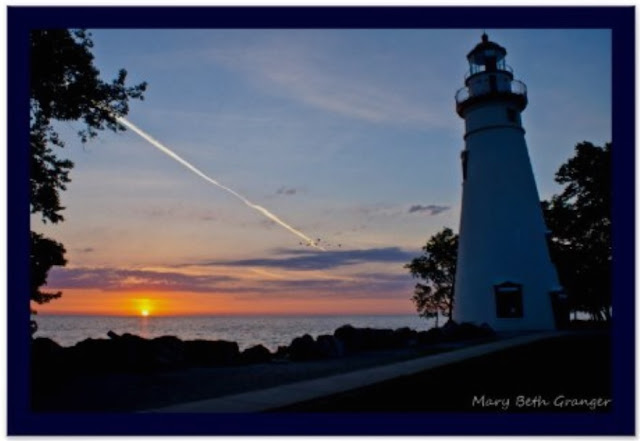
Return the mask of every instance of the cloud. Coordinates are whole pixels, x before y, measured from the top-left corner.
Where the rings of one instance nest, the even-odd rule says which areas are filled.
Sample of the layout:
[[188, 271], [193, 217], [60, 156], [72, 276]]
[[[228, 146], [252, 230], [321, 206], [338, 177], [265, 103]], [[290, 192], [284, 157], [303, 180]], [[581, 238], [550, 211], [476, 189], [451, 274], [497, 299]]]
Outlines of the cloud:
[[267, 283], [262, 283], [254, 288], [247, 289], [245, 293], [233, 296], [237, 298], [258, 299], [267, 295], [271, 298], [326, 298], [337, 297], [341, 299], [349, 298], [354, 299], [387, 299], [391, 296], [402, 295], [408, 298], [413, 289], [415, 282], [408, 273], [404, 274], [363, 273], [355, 277], [347, 279], [315, 280], [272, 280]]
[[288, 187], [282, 186], [284, 187], [280, 187], [276, 192], [276, 194], [281, 195], [294, 195], [299, 191], [295, 188]]
[[[319, 48], [311, 52], [308, 46], [287, 40], [265, 41], [251, 46], [243, 46], [241, 50], [234, 48], [209, 50], [205, 56], [226, 67], [243, 73], [259, 87], [272, 94], [289, 97], [308, 106], [351, 118], [378, 124], [409, 125], [442, 127], [449, 123], [443, 118], [438, 106], [426, 107], [423, 101], [418, 100], [408, 91], [401, 93], [395, 83], [390, 83], [394, 78], [372, 78], [369, 72], [351, 70], [346, 67], [340, 68], [331, 54]], [[378, 60], [371, 68], [383, 66], [386, 61]]]
[[378, 203], [376, 204], [361, 205], [355, 207], [355, 211], [359, 216], [363, 216], [370, 219], [381, 216], [392, 217], [400, 215], [402, 212], [398, 206], [386, 203]]
[[146, 206], [142, 207], [134, 207], [134, 213], [138, 214], [145, 217], [152, 218], [158, 218], [173, 217], [180, 212], [175, 207], [159, 206]]
[[135, 270], [119, 268], [98, 268], [86, 267], [66, 268], [52, 268], [48, 285], [55, 289], [96, 289], [104, 291], [116, 291], [193, 292], [205, 294], [211, 293], [227, 295], [237, 299], [258, 299], [338, 297], [363, 299], [386, 298], [390, 295], [410, 292], [414, 282], [408, 274], [386, 273], [359, 273], [349, 277], [341, 276], [333, 277], [329, 274], [282, 273], [277, 277], [253, 278], [213, 275], [198, 275], [184, 273], [149, 270]]
[[246, 259], [223, 261], [207, 261], [198, 263], [198, 265], [213, 266], [231, 266], [250, 267], [254, 266], [295, 270], [324, 270], [347, 266], [351, 266], [364, 263], [405, 263], [415, 257], [415, 253], [404, 250], [397, 247], [386, 247], [361, 250], [328, 250], [330, 251], [279, 249], [274, 252], [283, 257]]
[[423, 205], [417, 204], [411, 206], [408, 211], [408, 213], [414, 213], [427, 212], [433, 216], [448, 210], [452, 207], [448, 206], [430, 205]]
[[77, 288], [111, 290], [121, 290], [152, 289], [158, 291], [179, 291], [208, 292], [213, 290], [215, 286], [223, 282], [227, 282], [237, 280], [230, 276], [195, 275], [173, 272], [121, 269], [123, 268], [96, 268], [78, 267], [76, 268], [55, 268], [49, 275], [48, 285], [54, 287], [62, 289]]
[[170, 205], [146, 205], [135, 207], [133, 209], [133, 213], [144, 218], [148, 218], [153, 220], [158, 219], [174, 219], [172, 220], [185, 219], [190, 220], [197, 219], [203, 221], [215, 221], [219, 220], [219, 214], [208, 209], [197, 207], [186, 207], [183, 202]]

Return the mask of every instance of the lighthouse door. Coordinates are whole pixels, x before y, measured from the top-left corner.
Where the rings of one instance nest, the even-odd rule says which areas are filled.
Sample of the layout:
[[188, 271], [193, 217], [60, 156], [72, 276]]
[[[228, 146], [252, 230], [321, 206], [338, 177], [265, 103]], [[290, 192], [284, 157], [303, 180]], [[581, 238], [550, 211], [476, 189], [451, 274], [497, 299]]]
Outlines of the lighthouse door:
[[523, 317], [522, 285], [511, 282], [506, 282], [494, 286], [496, 305], [496, 316], [499, 318], [519, 318]]

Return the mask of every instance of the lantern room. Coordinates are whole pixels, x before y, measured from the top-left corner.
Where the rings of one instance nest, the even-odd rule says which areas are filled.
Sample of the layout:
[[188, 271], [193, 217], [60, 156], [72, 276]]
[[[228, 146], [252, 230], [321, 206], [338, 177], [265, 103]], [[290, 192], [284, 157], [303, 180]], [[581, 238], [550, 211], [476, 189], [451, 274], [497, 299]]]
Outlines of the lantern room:
[[487, 34], [483, 33], [481, 40], [468, 54], [469, 70], [466, 74], [464, 80], [465, 86], [456, 92], [456, 109], [458, 114], [464, 118], [467, 111], [479, 104], [496, 103], [497, 98], [501, 101], [507, 100], [512, 103], [512, 108], [522, 112], [527, 104], [527, 93], [525, 84], [515, 79], [512, 68], [506, 64], [505, 59], [507, 52], [505, 48], [490, 40]]
[[511, 68], [505, 64], [506, 49], [495, 42], [490, 41], [487, 34], [483, 32], [482, 40], [467, 56], [470, 68], [469, 69], [468, 77], [481, 72], [489, 72], [504, 71], [512, 73]]

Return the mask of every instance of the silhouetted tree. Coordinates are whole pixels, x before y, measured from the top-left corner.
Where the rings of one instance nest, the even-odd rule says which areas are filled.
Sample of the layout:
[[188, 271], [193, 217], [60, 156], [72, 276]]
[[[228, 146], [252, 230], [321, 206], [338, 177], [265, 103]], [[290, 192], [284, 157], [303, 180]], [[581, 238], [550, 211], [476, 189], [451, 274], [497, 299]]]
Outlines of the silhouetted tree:
[[425, 317], [436, 317], [436, 328], [438, 324], [438, 314], [442, 313], [451, 319], [454, 305], [454, 287], [458, 246], [458, 235], [448, 228], [444, 228], [443, 230], [431, 237], [423, 248], [424, 254], [414, 259], [406, 265], [413, 277], [422, 279], [425, 283], [416, 283], [412, 299], [420, 316]]
[[[109, 83], [99, 80], [99, 72], [92, 62], [94, 58], [90, 50], [93, 46], [90, 34], [83, 30], [33, 30], [30, 35], [30, 56], [31, 66], [30, 89], [30, 208], [32, 214], [39, 213], [44, 223], [56, 223], [63, 220], [60, 193], [70, 181], [69, 172], [74, 165], [70, 160], [58, 158], [53, 148], [65, 146], [53, 126], [54, 121], [80, 121], [84, 124], [78, 134], [83, 143], [97, 135], [99, 130], [108, 129], [115, 131], [125, 130], [114, 118], [128, 114], [128, 99], [143, 99], [146, 82], [129, 88], [125, 86], [126, 70], [120, 70], [116, 79]], [[46, 284], [47, 274], [52, 266], [66, 264], [64, 245], [32, 231], [30, 256], [31, 278], [31, 300], [39, 304], [61, 297], [61, 292], [47, 293], [41, 291], [40, 287]], [[32, 329], [36, 328], [32, 320]]]
[[560, 167], [555, 177], [555, 181], [565, 186], [561, 193], [552, 197], [550, 201], [543, 201], [542, 205], [547, 225], [551, 233], [549, 238], [550, 252], [559, 274], [560, 281], [569, 295], [572, 310], [587, 311], [594, 320], [609, 320], [611, 301], [611, 262], [612, 258], [611, 237], [611, 143], [607, 143], [604, 147], [595, 146], [587, 141], [576, 145], [575, 155]]

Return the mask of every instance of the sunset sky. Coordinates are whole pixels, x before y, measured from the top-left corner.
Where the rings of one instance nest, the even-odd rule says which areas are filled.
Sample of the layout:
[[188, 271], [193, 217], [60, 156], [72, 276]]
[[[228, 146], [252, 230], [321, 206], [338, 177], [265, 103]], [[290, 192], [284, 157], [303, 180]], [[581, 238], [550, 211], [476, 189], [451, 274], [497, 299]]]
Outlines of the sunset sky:
[[[59, 153], [75, 162], [68, 189], [62, 196], [65, 222], [45, 226], [33, 216], [32, 228], [62, 242], [67, 250], [68, 266], [51, 271], [48, 290], [63, 290], [63, 298], [37, 307], [39, 313], [150, 314], [414, 313], [410, 299], [415, 282], [402, 266], [419, 253], [429, 236], [448, 226], [457, 231], [461, 197], [460, 151], [463, 147], [463, 121], [455, 114], [454, 97], [467, 69], [466, 54], [479, 42], [482, 29], [426, 30], [92, 30], [96, 63], [104, 79], [110, 81], [121, 67], [128, 70], [130, 83], [149, 82], [144, 102], [133, 102], [128, 119], [215, 180], [270, 211], [326, 248], [325, 252], [305, 245], [300, 239], [227, 192], [203, 180], [129, 130], [118, 134], [106, 132], [84, 146], [74, 134], [82, 126], [68, 122], [57, 126], [68, 146]], [[507, 62], [528, 88], [529, 104], [522, 117], [540, 195], [544, 200], [560, 190], [552, 179], [557, 168], [572, 155], [576, 143], [587, 140], [599, 145], [611, 141], [611, 35], [609, 30], [486, 30], [490, 38], [507, 48]]]

